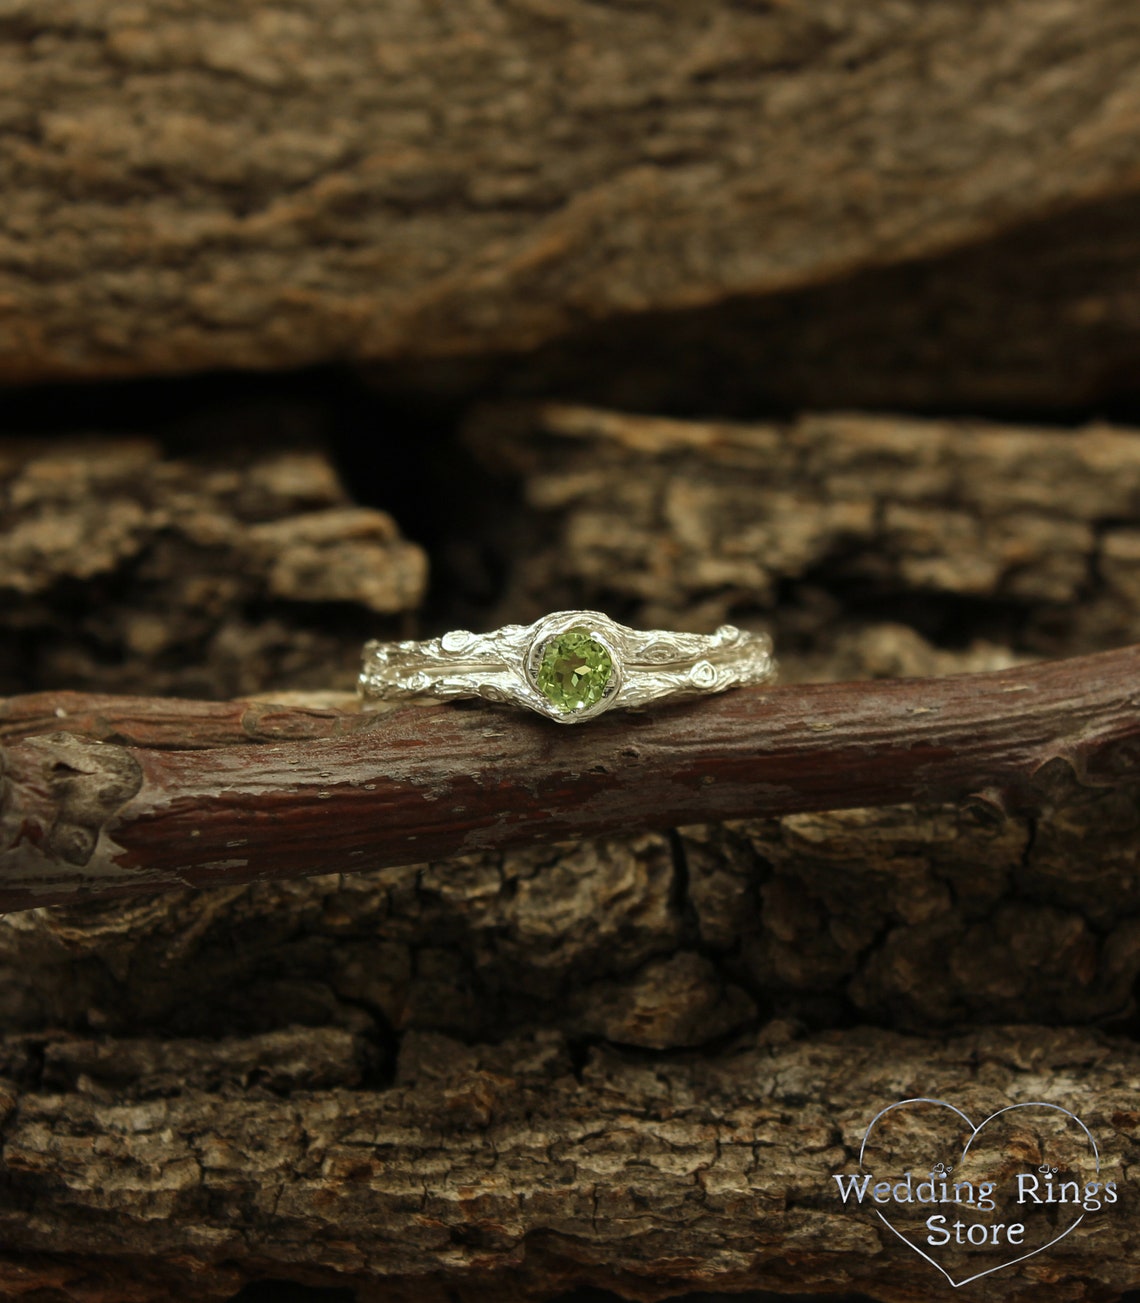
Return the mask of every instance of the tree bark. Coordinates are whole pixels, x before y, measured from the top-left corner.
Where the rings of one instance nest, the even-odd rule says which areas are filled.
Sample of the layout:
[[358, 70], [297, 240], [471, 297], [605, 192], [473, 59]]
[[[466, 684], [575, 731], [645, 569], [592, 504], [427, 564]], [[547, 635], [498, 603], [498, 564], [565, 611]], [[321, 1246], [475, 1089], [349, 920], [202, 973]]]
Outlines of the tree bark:
[[509, 577], [503, 608], [513, 618], [530, 620], [553, 605], [581, 606], [589, 595], [638, 625], [710, 627], [738, 613], [764, 613], [794, 677], [938, 673], [970, 665], [926, 651], [918, 640], [873, 627], [876, 622], [919, 623], [940, 643], [977, 641], [972, 663], [981, 669], [1012, 647], [1039, 654], [1073, 654], [1140, 639], [1140, 442], [1135, 430], [1098, 424], [1070, 431], [960, 419], [935, 421], [863, 414], [815, 413], [782, 423], [680, 420], [555, 404], [494, 404], [469, 417], [465, 438], [485, 465], [517, 484], [530, 515], [504, 559]]
[[[1026, 318], [994, 335], [1060, 339], [1078, 363], [1067, 386], [1051, 371], [1055, 401], [1088, 401], [1136, 364], [1138, 333], [1129, 205], [1135, 205], [1137, 16], [1130, 0], [1021, 1], [983, 10], [964, 0], [872, 10], [854, 0], [814, 10], [707, 5], [661, 8], [472, 0], [446, 7], [369, 7], [314, 0], [247, 18], [203, 1], [136, 8], [19, 2], [5, 9], [0, 76], [9, 89], [4, 116], [0, 374], [11, 380], [288, 365], [348, 357], [387, 360], [532, 349], [590, 322], [847, 284], [855, 275], [972, 247], [1074, 211], [1103, 237], [1069, 257], [1043, 277], [1039, 253], [1025, 253], [1007, 281], [1028, 291]], [[929, 357], [914, 385], [954, 371], [963, 400], [1024, 401], [1041, 374], [1041, 344], [1004, 345], [1004, 371], [968, 377], [984, 346], [968, 336], [950, 367], [936, 323], [921, 342]], [[759, 384], [779, 394], [786, 369], [776, 362]], [[968, 292], [957, 296], [968, 317], [986, 318]], [[1058, 286], [1060, 304], [1041, 297], [1040, 279]], [[905, 315], [905, 276], [891, 302]]]
[[[1049, 1282], [1061, 1297], [1108, 1297], [1137, 1283], [1130, 1219], [1136, 1064], [1134, 988], [1140, 965], [1135, 789], [1098, 793], [1039, 817], [994, 824], [935, 807], [811, 815], [506, 852], [372, 871], [23, 911], [0, 922], [6, 1182], [0, 1189], [4, 1283], [15, 1298], [34, 1281], [42, 1299], [227, 1298], [244, 1280], [268, 1277], [360, 1286], [360, 1296], [548, 1297], [591, 1279], [633, 1298], [662, 1298], [687, 1288], [861, 1289], [877, 1299], [928, 1298], [931, 1268], [831, 1202], [831, 1172], [845, 1170], [874, 1111], [908, 1095], [934, 1095], [981, 1114], [1029, 1097], [1056, 1099], [1094, 1129], [1125, 1211], [1036, 1265], [994, 1275], [981, 1297], [1018, 1297]], [[1005, 1018], [1042, 1023], [1113, 1022], [1117, 1037], [1046, 1026], [1000, 1027]]]
[[[918, 1093], [947, 1099], [979, 1119], [1065, 1079], [1064, 1101], [1101, 1140], [1101, 1177], [1116, 1182], [1120, 1202], [1088, 1217], [1097, 1234], [1075, 1234], [1034, 1261], [998, 1272], [971, 1286], [983, 1300], [1112, 1297], [1139, 1282], [1129, 1208], [1136, 1196], [1134, 1090], [1140, 1063], [1135, 1046], [1080, 1032], [1027, 1027], [993, 1029], [937, 1042], [864, 1029], [804, 1036], [775, 1023], [711, 1057], [662, 1059], [602, 1045], [590, 1050], [576, 1067], [562, 1038], [551, 1032], [474, 1047], [437, 1035], [406, 1036], [393, 1080], [381, 1090], [362, 1081], [368, 1049], [347, 1033], [272, 1034], [242, 1044], [81, 1038], [57, 1033], [37, 1038], [35, 1080], [3, 1084], [7, 1178], [0, 1205], [0, 1276], [9, 1298], [116, 1303], [161, 1295], [198, 1300], [226, 1300], [243, 1280], [267, 1274], [358, 1287], [360, 1300], [551, 1298], [567, 1283], [604, 1282], [631, 1299], [660, 1300], [687, 1288], [860, 1290], [895, 1301], [928, 1299], [940, 1278], [866, 1209], [841, 1204], [832, 1174], [855, 1170], [862, 1136], [877, 1108]], [[118, 1265], [128, 1255], [134, 1282], [122, 1284]]]
[[352, 502], [322, 448], [291, 439], [277, 452], [225, 440], [225, 425], [245, 425], [240, 416], [220, 420], [224, 450], [176, 456], [147, 439], [0, 440], [0, 593], [3, 597], [5, 636], [0, 642], [0, 682], [8, 693], [25, 684], [222, 697], [268, 689], [352, 687], [362, 638], [385, 630], [398, 635], [422, 599], [428, 577], [424, 550], [403, 538], [390, 515]]
[[757, 413], [838, 410], [985, 413], [1068, 423], [1091, 411], [1135, 411], [1137, 358], [1140, 347], [1140, 278], [1132, 240], [1140, 220], [1140, 201], [1132, 194], [1087, 203], [1010, 228], [982, 241], [916, 260], [859, 267], [836, 279], [765, 293], [732, 294], [699, 307], [628, 313], [586, 322], [528, 354], [374, 363], [366, 371], [376, 385], [413, 403], [447, 396], [452, 404], [493, 393], [645, 412], [713, 414], [751, 420]]

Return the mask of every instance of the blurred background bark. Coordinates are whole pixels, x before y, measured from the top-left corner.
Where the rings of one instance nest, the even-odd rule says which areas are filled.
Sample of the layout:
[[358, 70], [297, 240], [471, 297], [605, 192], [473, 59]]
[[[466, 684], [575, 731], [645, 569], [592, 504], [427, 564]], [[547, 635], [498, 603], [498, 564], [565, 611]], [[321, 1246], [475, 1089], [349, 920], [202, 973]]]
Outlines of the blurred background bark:
[[[300, 0], [288, 7], [14, 0], [0, 8], [0, 572], [0, 692], [70, 689], [211, 698], [350, 691], [362, 639], [491, 627], [563, 607], [597, 607], [628, 623], [708, 630], [724, 619], [774, 631], [785, 679], [853, 679], [988, 669], [1140, 641], [1140, 20], [1132, 0], [638, 5], [552, 0], [460, 0], [447, 6]], [[1098, 1232], [971, 1286], [983, 1298], [1114, 1299], [1135, 1288], [1140, 775], [1107, 792], [1062, 763], [1038, 812], [922, 806], [757, 819], [298, 880], [29, 911], [0, 920], [0, 1292], [37, 1303], [324, 1299], [665, 1298], [763, 1290], [917, 1301], [932, 1292], [932, 1268], [837, 1203], [828, 1187], [877, 1110], [905, 1094], [937, 1094], [981, 1115], [1049, 1090], [1090, 1125], [1122, 1185], [1122, 1213]]]

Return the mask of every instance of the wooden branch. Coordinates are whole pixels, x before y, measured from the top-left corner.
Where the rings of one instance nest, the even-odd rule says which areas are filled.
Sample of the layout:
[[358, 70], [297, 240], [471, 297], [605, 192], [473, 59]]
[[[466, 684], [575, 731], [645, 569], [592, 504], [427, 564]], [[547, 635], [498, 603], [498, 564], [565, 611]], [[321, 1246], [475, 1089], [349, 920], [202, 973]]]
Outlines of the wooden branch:
[[[870, 17], [860, 0], [842, 0], [823, 9], [725, 5], [691, 8], [457, 0], [446, 7], [357, 8], [300, 0], [278, 19], [223, 12], [201, 0], [146, 11], [95, 4], [78, 24], [66, 3], [14, 3], [0, 35], [0, 81], [10, 89], [10, 133], [0, 164], [7, 215], [0, 245], [0, 374], [9, 380], [298, 364], [349, 356], [390, 359], [529, 348], [589, 320], [847, 281], [855, 272], [966, 246], [1087, 201], [1104, 207], [1136, 193], [1135, 69], [1140, 45], [1128, 0], [1013, 1], [987, 10], [956, 0], [934, 6], [913, 0]], [[1123, 374], [1135, 356], [1131, 283], [1114, 281], [1102, 243], [1076, 264], [1095, 276], [1040, 277], [1068, 291], [1048, 327], [1077, 330], [1102, 369], [1111, 325], [1126, 337], [1111, 359]], [[1115, 257], [1131, 273], [1131, 225], [1119, 221]], [[738, 370], [767, 369], [763, 348]]]
[[992, 816], [1039, 808], [1081, 785], [1116, 785], [1135, 778], [1140, 751], [1139, 646], [1082, 658], [941, 679], [799, 685], [735, 692], [676, 707], [612, 715], [577, 729], [483, 705], [412, 708], [377, 714], [106, 699], [54, 693], [15, 699], [5, 705], [0, 909], [13, 910], [89, 896], [363, 869], [473, 851], [760, 814], [969, 799]]

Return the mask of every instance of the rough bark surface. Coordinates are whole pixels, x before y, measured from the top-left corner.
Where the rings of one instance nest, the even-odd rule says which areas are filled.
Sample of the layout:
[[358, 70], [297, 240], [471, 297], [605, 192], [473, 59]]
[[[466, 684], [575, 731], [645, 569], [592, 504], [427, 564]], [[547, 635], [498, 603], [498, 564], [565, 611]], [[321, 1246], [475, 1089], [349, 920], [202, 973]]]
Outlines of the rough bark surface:
[[[265, 1272], [360, 1286], [359, 1299], [475, 1299], [554, 1295], [565, 1282], [618, 1281], [626, 1298], [661, 1299], [690, 1286], [861, 1289], [889, 1301], [929, 1299], [940, 1277], [865, 1210], [841, 1206], [832, 1175], [853, 1169], [865, 1129], [877, 1108], [914, 1095], [935, 1095], [980, 1118], [1011, 1103], [1046, 1099], [1076, 1112], [1100, 1140], [1102, 1177], [1116, 1181], [1121, 1203], [1093, 1214], [1061, 1246], [973, 1284], [974, 1296], [989, 1300], [1105, 1298], [1139, 1282], [1135, 1220], [1126, 1211], [1135, 1197], [1140, 1057], [1133, 1045], [1074, 1031], [1003, 1027], [942, 1041], [864, 1030], [804, 1036], [777, 1022], [711, 1056], [657, 1056], [599, 1045], [576, 1062], [556, 1031], [474, 1047], [430, 1032], [405, 1036], [392, 1081], [381, 1088], [364, 1081], [368, 1046], [346, 1031], [282, 1032], [233, 1043], [41, 1035], [22, 1062], [9, 1060], [3, 1090], [6, 1181], [0, 1196], [0, 1275], [9, 1297], [111, 1303], [170, 1293], [185, 1299], [226, 1300], [242, 1280]], [[136, 1265], [133, 1285], [118, 1285], [115, 1263], [127, 1254]]]
[[[350, 687], [358, 670], [359, 640], [380, 627], [399, 633], [397, 616], [417, 608], [426, 586], [427, 564], [422, 549], [403, 539], [390, 515], [352, 503], [324, 453], [313, 449], [175, 458], [150, 441], [92, 438], [62, 442], [0, 440], [0, 591], [6, 635], [0, 641], [0, 683], [102, 687], [108, 690], [227, 696], [274, 686]], [[312, 618], [314, 608], [323, 611], [324, 632]]]
[[55, 1026], [137, 1032], [148, 1027], [190, 1035], [272, 1029], [293, 1021], [399, 1031], [412, 1026], [475, 1039], [541, 1026], [660, 1049], [700, 1044], [764, 1015], [798, 1017], [822, 1027], [857, 1019], [918, 1032], [1009, 1019], [1133, 1026], [1140, 945], [1135, 792], [1080, 799], [1044, 816], [986, 825], [970, 811], [932, 805], [814, 814], [494, 852], [350, 874], [242, 884], [9, 914], [3, 932], [3, 1006], [7, 1028], [28, 1033]]
[[943, 637], [984, 636], [970, 655], [978, 668], [1001, 659], [1010, 646], [1056, 655], [1140, 639], [1140, 433], [1099, 424], [1070, 432], [965, 420], [926, 421], [855, 414], [813, 414], [782, 424], [683, 421], [547, 403], [488, 407], [470, 420], [465, 437], [485, 463], [517, 480], [531, 517], [529, 534], [510, 551], [511, 581], [503, 607], [515, 619], [530, 619], [548, 608], [602, 601], [648, 627], [713, 627], [727, 616], [762, 612], [772, 625], [793, 677], [873, 672], [894, 676], [937, 661], [917, 641], [909, 659], [906, 641], [875, 625], [876, 614], [915, 619]]
[[[9, 380], [134, 373], [530, 348], [590, 321], [834, 283], [861, 271], [970, 246], [1083, 205], [1121, 240], [1119, 262], [1131, 258], [1132, 228], [1112, 221], [1117, 205], [1135, 202], [1140, 21], [1130, 0], [1020, 0], [996, 7], [959, 0], [872, 7], [850, 0], [805, 8], [713, 4], [656, 7], [469, 0], [443, 8], [313, 1], [247, 13], [210, 0], [136, 5], [17, 0], [4, 6], [0, 63], [3, 105], [0, 372]], [[1086, 394], [1097, 341], [1112, 337], [1119, 361], [1136, 361], [1136, 281], [1060, 276], [1082, 360], [1069, 392]]]

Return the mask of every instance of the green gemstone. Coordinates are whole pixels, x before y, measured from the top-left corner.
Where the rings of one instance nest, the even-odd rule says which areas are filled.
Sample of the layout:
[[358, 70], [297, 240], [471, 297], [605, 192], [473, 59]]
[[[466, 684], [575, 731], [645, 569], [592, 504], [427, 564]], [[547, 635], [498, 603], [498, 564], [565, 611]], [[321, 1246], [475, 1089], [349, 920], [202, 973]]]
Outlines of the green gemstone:
[[588, 708], [601, 699], [612, 674], [612, 661], [609, 652], [582, 627], [575, 627], [554, 638], [546, 645], [536, 676], [537, 687], [551, 703], [564, 712]]

